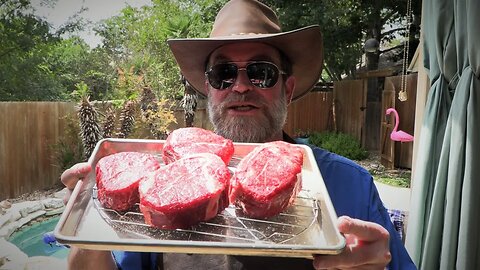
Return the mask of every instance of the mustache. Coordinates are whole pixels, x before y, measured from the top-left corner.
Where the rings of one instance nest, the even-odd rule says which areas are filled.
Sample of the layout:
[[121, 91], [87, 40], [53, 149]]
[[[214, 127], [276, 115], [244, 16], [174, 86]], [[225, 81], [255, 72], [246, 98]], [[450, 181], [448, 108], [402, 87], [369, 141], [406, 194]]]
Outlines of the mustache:
[[249, 93], [240, 93], [234, 92], [230, 93], [227, 97], [226, 96], [219, 106], [222, 108], [226, 108], [227, 104], [231, 103], [242, 102], [251, 103], [257, 105], [260, 107], [268, 105], [268, 104], [264, 98], [260, 95], [258, 95], [251, 91], [247, 92]]

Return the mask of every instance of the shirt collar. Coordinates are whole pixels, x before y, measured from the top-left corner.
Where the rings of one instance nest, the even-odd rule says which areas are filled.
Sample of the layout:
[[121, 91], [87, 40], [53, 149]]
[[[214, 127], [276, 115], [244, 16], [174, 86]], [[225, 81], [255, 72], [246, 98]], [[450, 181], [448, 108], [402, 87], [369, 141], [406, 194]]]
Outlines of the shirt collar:
[[282, 131], [283, 133], [283, 141], [294, 144], [296, 144], [295, 140], [289, 136], [286, 132]]

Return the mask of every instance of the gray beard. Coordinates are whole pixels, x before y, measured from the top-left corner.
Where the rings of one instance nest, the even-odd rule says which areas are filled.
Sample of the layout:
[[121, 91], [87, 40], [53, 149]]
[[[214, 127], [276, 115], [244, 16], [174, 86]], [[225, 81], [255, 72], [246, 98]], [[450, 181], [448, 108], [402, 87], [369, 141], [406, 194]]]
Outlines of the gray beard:
[[[209, 118], [214, 128], [215, 133], [236, 142], [260, 143], [269, 141], [277, 134], [281, 133], [287, 117], [287, 105], [285, 97], [285, 90], [281, 98], [272, 102], [265, 101], [262, 97], [251, 92], [244, 94], [240, 94], [236, 92], [231, 92], [223, 102], [215, 106], [211, 102], [208, 98], [208, 108]], [[249, 101], [254, 102], [262, 107], [263, 114], [259, 117], [243, 116], [238, 116], [234, 117], [228, 116], [226, 104], [230, 102], [247, 102]]]

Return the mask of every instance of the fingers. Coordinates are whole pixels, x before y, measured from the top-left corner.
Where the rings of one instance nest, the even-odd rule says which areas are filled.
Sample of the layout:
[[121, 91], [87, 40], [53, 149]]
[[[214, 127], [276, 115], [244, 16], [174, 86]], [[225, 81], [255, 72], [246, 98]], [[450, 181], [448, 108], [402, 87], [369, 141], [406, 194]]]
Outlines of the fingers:
[[66, 205], [70, 198], [72, 193], [72, 190], [67, 188], [64, 189], [66, 189], [66, 193], [64, 194], [63, 201], [64, 205]]
[[85, 178], [87, 174], [91, 171], [91, 166], [87, 163], [79, 163], [64, 171], [61, 176], [61, 180], [63, 184], [68, 188], [66, 189], [72, 190], [75, 186], [79, 179]]
[[344, 234], [350, 234], [355, 235], [358, 240], [365, 241], [375, 241], [379, 239], [389, 239], [389, 232], [384, 228], [380, 225], [376, 223], [363, 221], [364, 220], [355, 219], [345, 216], [341, 216], [338, 220], [337, 226], [340, 232]]
[[347, 246], [341, 254], [335, 255], [315, 255], [313, 264], [316, 269], [384, 269], [386, 265], [390, 262], [391, 256], [388, 247], [386, 249], [384, 245], [378, 243], [374, 243], [368, 246], [354, 245]]
[[344, 251], [338, 255], [327, 255], [315, 256], [314, 261], [314, 267], [317, 269], [383, 269], [390, 262], [391, 258], [389, 247], [389, 234], [387, 230], [378, 224], [347, 217], [339, 217], [338, 224], [339, 231], [345, 235], [346, 241], [346, 246]]

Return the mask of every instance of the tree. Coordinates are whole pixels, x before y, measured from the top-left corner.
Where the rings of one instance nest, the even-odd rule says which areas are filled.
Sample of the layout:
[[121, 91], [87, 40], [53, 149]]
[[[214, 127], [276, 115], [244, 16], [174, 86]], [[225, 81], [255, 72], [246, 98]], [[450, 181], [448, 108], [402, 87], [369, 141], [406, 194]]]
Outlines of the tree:
[[81, 29], [84, 25], [81, 19], [74, 17], [63, 25], [57, 32], [53, 32], [48, 23], [41, 18], [35, 16], [29, 0], [5, 0], [0, 3], [0, 54], [0, 100], [16, 101], [29, 100], [39, 101], [48, 100], [64, 100], [69, 98], [77, 83], [84, 81], [93, 89], [92, 98], [98, 98], [107, 94], [112, 80], [112, 70], [105, 58], [104, 53], [101, 49], [91, 51], [84, 41], [77, 37], [73, 36], [67, 39], [60, 38], [62, 34]]
[[105, 21], [94, 30], [103, 38], [103, 45], [115, 66], [124, 70], [128, 70], [134, 67], [134, 72], [143, 75], [144, 84], [152, 89], [157, 96], [161, 98], [181, 99], [184, 92], [179, 69], [165, 41], [170, 38], [207, 37], [217, 11], [227, 0], [185, 0], [181, 1], [170, 0], [166, 1], [154, 0], [152, 6], [137, 8], [128, 7], [122, 10], [121, 14]]
[[115, 83], [116, 75], [115, 68], [109, 64], [109, 57], [103, 48], [98, 48], [92, 49], [79, 37], [74, 36], [68, 39], [64, 39], [52, 46], [45, 60], [50, 72], [53, 74], [56, 81], [61, 84], [63, 90], [67, 95], [76, 89], [76, 85], [81, 82], [85, 83], [89, 86], [91, 93], [90, 99], [94, 100], [98, 100], [107, 98], [112, 95], [112, 88]]
[[[328, 0], [324, 1], [302, 0], [295, 1], [281, 0], [263, 0], [275, 8], [282, 22], [284, 30], [290, 30], [312, 24], [319, 24], [322, 30], [324, 41], [325, 74], [321, 77], [325, 80], [340, 80], [346, 76], [354, 77], [356, 68], [361, 62], [364, 41], [370, 38], [375, 38], [381, 44], [387, 44], [400, 35], [405, 35], [405, 19], [407, 12], [407, 0]], [[413, 1], [412, 11], [415, 16], [420, 16], [421, 1]], [[375, 67], [379, 57], [384, 51], [378, 51], [372, 55]]]
[[30, 7], [29, 1], [19, 1], [10, 0], [1, 2], [0, 7], [0, 44], [0, 100], [24, 100], [32, 98], [39, 100], [46, 98], [58, 98], [59, 85], [51, 78], [51, 74], [44, 72], [43, 57], [48, 50], [48, 44], [53, 44], [58, 41], [58, 37], [50, 33], [48, 24], [44, 21], [26, 12]]

